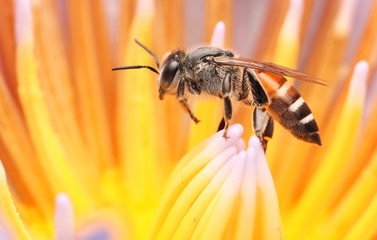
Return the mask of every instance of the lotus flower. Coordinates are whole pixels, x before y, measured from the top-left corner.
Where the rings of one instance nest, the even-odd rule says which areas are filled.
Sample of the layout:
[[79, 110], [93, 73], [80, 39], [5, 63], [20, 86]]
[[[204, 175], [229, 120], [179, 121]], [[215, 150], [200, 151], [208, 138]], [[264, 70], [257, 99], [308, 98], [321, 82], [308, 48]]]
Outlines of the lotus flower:
[[[377, 174], [377, 137], [376, 70], [377, 4], [373, 1], [221, 1], [191, 2], [141, 0], [135, 1], [60, 1], [4, 0], [0, 9], [0, 194], [0, 239], [168, 239], [172, 238], [213, 239], [232, 238], [237, 239], [377, 239]], [[172, 96], [159, 102], [156, 75], [146, 70], [111, 71], [112, 67], [137, 64], [154, 65], [153, 58], [133, 42], [135, 38], [154, 51], [159, 58], [175, 47], [192, 48], [204, 43], [232, 49], [242, 56], [275, 63], [309, 73], [327, 81], [328, 87], [289, 79], [309, 105], [318, 123], [322, 140], [321, 147], [297, 140], [277, 124], [265, 157], [253, 133], [251, 123], [251, 108], [241, 107], [234, 116], [229, 132], [230, 138], [226, 142], [216, 130], [223, 113], [220, 98], [189, 102], [201, 122], [195, 125]]]

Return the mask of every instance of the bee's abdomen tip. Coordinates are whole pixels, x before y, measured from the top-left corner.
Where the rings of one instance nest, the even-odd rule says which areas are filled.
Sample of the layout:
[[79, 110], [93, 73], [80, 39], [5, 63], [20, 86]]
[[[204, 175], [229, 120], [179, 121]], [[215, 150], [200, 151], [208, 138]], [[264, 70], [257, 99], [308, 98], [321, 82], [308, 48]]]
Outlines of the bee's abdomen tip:
[[322, 146], [322, 144], [320, 136], [318, 132], [313, 132], [315, 133], [311, 133], [309, 136], [309, 140], [308, 138], [309, 142], [310, 142], [318, 144], [320, 146]]

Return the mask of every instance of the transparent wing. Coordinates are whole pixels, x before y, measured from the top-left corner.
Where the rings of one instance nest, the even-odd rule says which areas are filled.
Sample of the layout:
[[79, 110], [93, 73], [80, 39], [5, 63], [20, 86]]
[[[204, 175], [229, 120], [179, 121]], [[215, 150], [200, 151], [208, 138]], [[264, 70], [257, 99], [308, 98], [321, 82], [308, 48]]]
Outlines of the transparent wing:
[[303, 73], [296, 70], [292, 69], [272, 63], [262, 61], [248, 58], [238, 57], [216, 57], [210, 60], [219, 65], [235, 66], [244, 67], [261, 70], [289, 77], [296, 78], [294, 79], [305, 81], [322, 85], [327, 86], [328, 82], [324, 80], [309, 74]]

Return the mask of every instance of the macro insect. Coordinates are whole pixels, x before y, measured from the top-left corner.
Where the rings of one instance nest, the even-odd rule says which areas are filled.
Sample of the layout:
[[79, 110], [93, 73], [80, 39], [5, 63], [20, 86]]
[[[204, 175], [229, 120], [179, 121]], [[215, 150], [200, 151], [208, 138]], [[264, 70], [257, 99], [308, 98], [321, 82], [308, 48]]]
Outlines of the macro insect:
[[218, 130], [224, 129], [223, 137], [227, 139], [227, 130], [232, 117], [232, 103], [241, 102], [254, 108], [252, 119], [254, 132], [260, 140], [265, 151], [268, 141], [272, 138], [275, 120], [299, 139], [321, 145], [321, 141], [317, 124], [310, 109], [297, 90], [288, 82], [284, 76], [325, 85], [321, 80], [311, 75], [304, 73], [275, 64], [247, 58], [238, 57], [231, 51], [213, 47], [200, 47], [188, 52], [178, 49], [171, 52], [164, 58], [161, 69], [157, 56], [145, 46], [135, 39], [136, 43], [153, 56], [160, 72], [151, 66], [141, 65], [126, 66], [113, 68], [112, 70], [135, 69], [146, 68], [158, 74], [158, 81], [159, 99], [163, 99], [165, 94], [175, 95], [182, 106], [196, 124], [200, 122], [189, 107], [188, 98], [192, 95], [208, 94], [219, 97], [224, 100], [224, 115], [219, 125]]

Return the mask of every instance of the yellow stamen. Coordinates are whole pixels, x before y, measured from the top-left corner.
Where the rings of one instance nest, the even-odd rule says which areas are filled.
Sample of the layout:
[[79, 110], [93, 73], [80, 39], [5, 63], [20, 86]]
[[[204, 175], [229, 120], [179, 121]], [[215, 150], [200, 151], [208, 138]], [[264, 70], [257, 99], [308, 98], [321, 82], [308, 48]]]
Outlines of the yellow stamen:
[[1, 221], [0, 226], [1, 230], [1, 236], [3, 236], [2, 234], [7, 234], [10, 239], [31, 239], [24, 226], [15, 207], [10, 193], [7, 186], [6, 177], [3, 166], [0, 161], [0, 219]]
[[[34, 164], [42, 168], [48, 180], [45, 184], [49, 184], [51, 188], [54, 192], [65, 191], [75, 198], [75, 202], [82, 210], [89, 208], [90, 199], [86, 194], [86, 190], [82, 186], [78, 179], [74, 174], [71, 167], [68, 163], [66, 153], [60, 141], [50, 117], [48, 108], [46, 104], [45, 97], [41, 88], [38, 73], [38, 63], [33, 52], [34, 46], [32, 27], [32, 18], [30, 6], [27, 1], [19, 1], [18, 8], [17, 23], [16, 27], [18, 44], [17, 47], [17, 74], [19, 81], [19, 93], [22, 105], [25, 115], [26, 124], [30, 131], [31, 138], [35, 146], [38, 158], [34, 160]], [[44, 199], [46, 205], [49, 205], [48, 199]]]
[[[291, 225], [294, 218], [295, 227], [289, 226], [287, 234], [290, 238], [295, 238], [299, 237], [302, 231], [311, 231], [305, 223], [310, 220], [318, 219], [319, 214], [326, 214], [330, 205], [334, 200], [334, 190], [342, 177], [353, 150], [352, 146], [355, 144], [356, 138], [359, 128], [366, 91], [366, 82], [368, 71], [368, 64], [365, 62], [360, 62], [355, 68], [353, 77], [347, 99], [342, 112], [339, 118], [340, 120], [338, 127], [334, 132], [332, 146], [326, 154], [323, 162], [318, 170], [312, 178], [310, 182], [289, 219], [286, 224]], [[321, 209], [320, 213], [317, 209]]]

